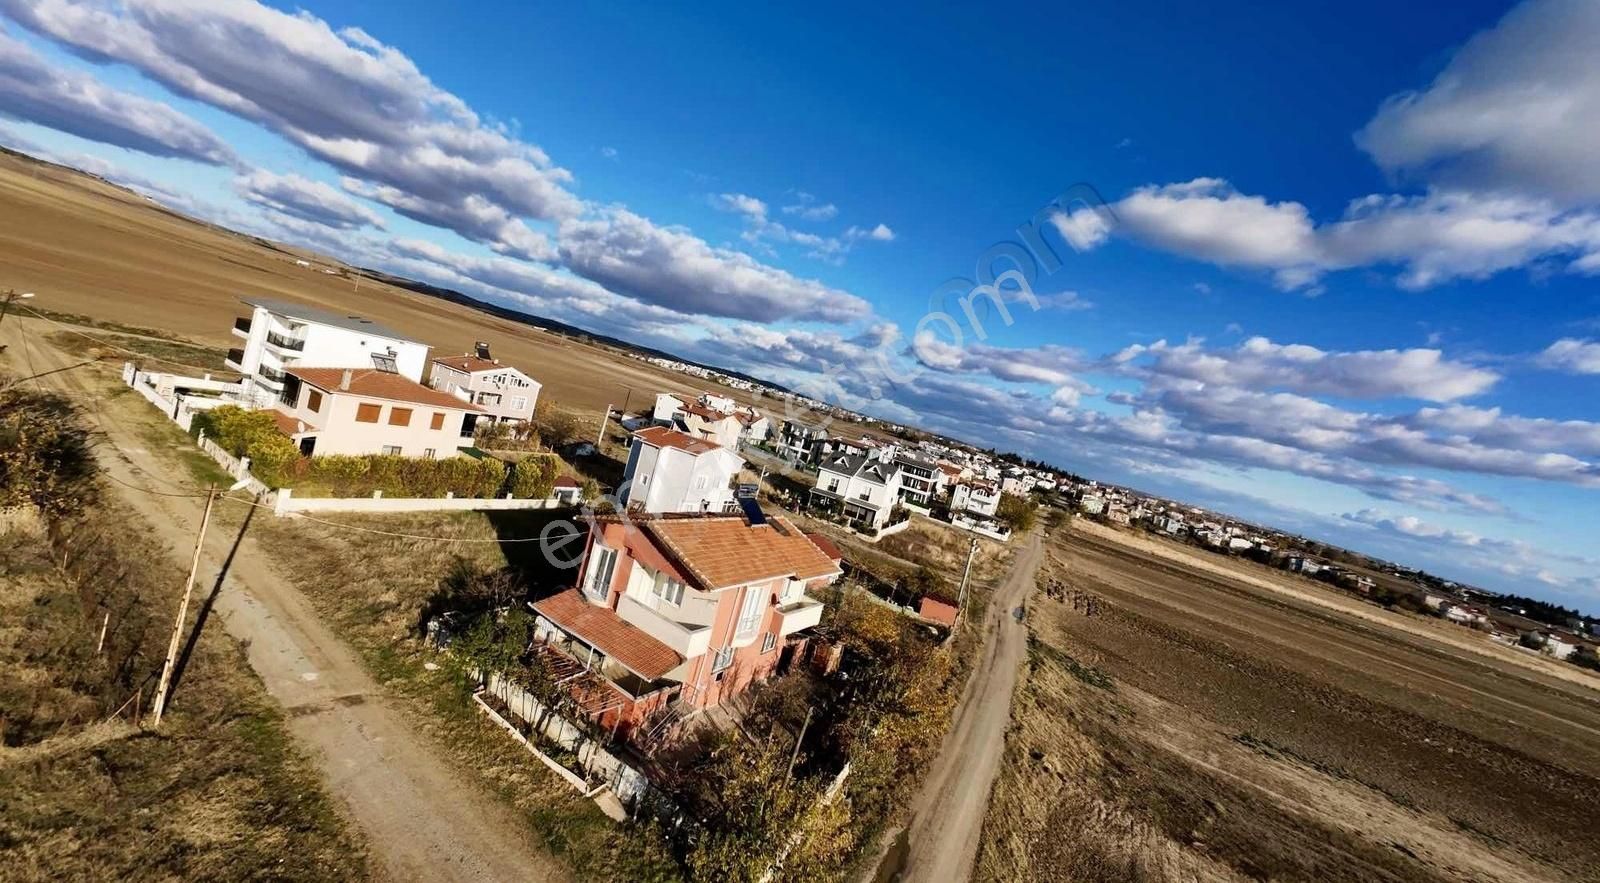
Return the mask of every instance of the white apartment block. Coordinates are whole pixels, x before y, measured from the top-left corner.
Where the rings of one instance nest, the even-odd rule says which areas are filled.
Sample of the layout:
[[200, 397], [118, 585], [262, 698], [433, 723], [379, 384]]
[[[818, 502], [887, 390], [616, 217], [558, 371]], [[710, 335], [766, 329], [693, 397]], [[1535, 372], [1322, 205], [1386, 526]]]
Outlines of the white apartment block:
[[242, 397], [255, 407], [266, 407], [284, 398], [286, 371], [296, 365], [357, 369], [392, 368], [397, 374], [419, 383], [427, 360], [428, 347], [364, 318], [288, 302], [247, 297], [241, 301], [252, 309], [249, 316], [236, 319], [231, 333], [245, 341], [241, 347], [229, 351], [225, 365], [243, 374]]
[[487, 347], [480, 345], [476, 355], [433, 358], [429, 384], [432, 388], [449, 393], [476, 406], [495, 422], [525, 422], [532, 419], [542, 385], [520, 370], [489, 357]]
[[721, 513], [736, 508], [733, 483], [745, 462], [731, 451], [713, 442], [664, 427], [649, 427], [634, 434], [620, 492], [622, 506], [652, 513], [701, 512]]

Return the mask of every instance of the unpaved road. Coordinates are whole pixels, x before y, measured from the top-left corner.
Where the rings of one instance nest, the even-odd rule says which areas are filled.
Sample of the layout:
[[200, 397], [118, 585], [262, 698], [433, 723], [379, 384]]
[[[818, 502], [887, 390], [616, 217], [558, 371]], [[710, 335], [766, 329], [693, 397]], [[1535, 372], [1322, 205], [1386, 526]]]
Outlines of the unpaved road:
[[1027, 627], [1013, 615], [1031, 593], [1042, 558], [1040, 535], [1035, 531], [1018, 551], [1013, 565], [994, 594], [982, 624], [986, 634], [981, 655], [965, 687], [939, 755], [914, 803], [907, 833], [905, 866], [895, 879], [911, 883], [949, 883], [968, 880], [978, 849], [989, 796], [1001, 761], [1012, 696], [1027, 645]]
[[[319, 767], [327, 787], [367, 839], [374, 875], [387, 880], [566, 880], [571, 875], [531, 843], [507, 810], [469, 785], [392, 709], [353, 651], [333, 634], [294, 586], [278, 576], [247, 534], [234, 552], [237, 531], [213, 530], [209, 534], [191, 611], [202, 606], [226, 560], [233, 555], [213, 605], [228, 632], [245, 646], [250, 664], [288, 716], [291, 731]], [[96, 453], [114, 488], [142, 513], [182, 566], [187, 567], [204, 500], [196, 497], [167, 495], [193, 485], [193, 478], [165, 457], [154, 455], [136, 431], [118, 422], [89, 369], [81, 368], [45, 377], [38, 385], [67, 394], [97, 422]], [[12, 313], [0, 327], [12, 371], [48, 371], [78, 362], [62, 354], [43, 339], [51, 324]], [[182, 708], [182, 682], [172, 697], [173, 708]]]

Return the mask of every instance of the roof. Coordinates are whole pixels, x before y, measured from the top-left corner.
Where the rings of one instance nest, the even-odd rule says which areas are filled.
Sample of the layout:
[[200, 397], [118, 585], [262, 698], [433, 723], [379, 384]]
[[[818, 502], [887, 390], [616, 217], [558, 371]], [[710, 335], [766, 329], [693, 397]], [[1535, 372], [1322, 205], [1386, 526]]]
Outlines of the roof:
[[765, 524], [752, 525], [741, 515], [700, 515], [689, 517], [651, 518], [630, 514], [630, 518], [637, 527], [674, 559], [701, 589], [710, 591], [785, 576], [804, 580], [839, 574], [839, 565], [810, 538], [781, 515], [770, 515]]
[[581, 487], [580, 482], [576, 479], [569, 475], [558, 476], [554, 481], [553, 487], [571, 487], [576, 488]]
[[472, 373], [510, 367], [492, 359], [484, 359], [470, 355], [461, 356], [435, 357], [432, 361], [438, 364], [442, 364], [460, 371]]
[[836, 562], [841, 561], [844, 557], [842, 551], [825, 535], [819, 532], [810, 532], [806, 535], [823, 553]]
[[635, 432], [633, 436], [647, 444], [660, 448], [674, 448], [697, 456], [722, 447], [716, 443], [689, 435], [679, 431], [659, 426], [653, 426]]
[[318, 429], [304, 421], [276, 408], [267, 409], [278, 429], [286, 435], [292, 436], [313, 431]]
[[298, 303], [265, 298], [248, 297], [240, 299], [243, 303], [289, 317], [405, 342], [418, 343], [414, 340], [374, 321], [358, 315], [346, 314]]
[[898, 470], [891, 464], [887, 464], [880, 460], [868, 458], [864, 456], [844, 454], [832, 457], [819, 464], [820, 468], [833, 472], [860, 478], [878, 484], [887, 485], [890, 477]]
[[613, 611], [585, 600], [577, 588], [571, 588], [532, 604], [534, 609], [569, 633], [591, 645], [639, 676], [651, 680], [660, 679], [685, 660], [668, 646], [624, 620]]
[[[481, 413], [481, 409], [443, 391], [432, 389], [398, 374], [374, 369], [347, 369], [343, 368], [290, 366], [284, 370], [306, 383], [333, 394], [345, 394]], [[349, 388], [340, 388], [347, 371], [350, 375]]]

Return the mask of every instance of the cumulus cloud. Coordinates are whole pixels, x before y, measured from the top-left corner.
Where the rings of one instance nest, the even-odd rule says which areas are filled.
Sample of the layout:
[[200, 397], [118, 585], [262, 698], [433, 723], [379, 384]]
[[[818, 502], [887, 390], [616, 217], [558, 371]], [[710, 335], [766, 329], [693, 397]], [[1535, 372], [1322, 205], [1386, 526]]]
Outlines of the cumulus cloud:
[[0, 30], [0, 114], [88, 139], [157, 156], [187, 159], [214, 165], [229, 165], [238, 161], [229, 146], [199, 122], [162, 103], [107, 86], [91, 76], [50, 63], [27, 46]]
[[1600, 6], [1586, 0], [1536, 0], [1514, 7], [1497, 25], [1470, 38], [1427, 88], [1392, 95], [1356, 137], [1357, 144], [1385, 169], [1456, 187], [1540, 197], [1573, 204], [1600, 201], [1600, 163], [1595, 162], [1594, 145], [1600, 141], [1600, 67], [1594, 63], [1595, 46], [1600, 46]]
[[1279, 389], [1306, 394], [1327, 394], [1359, 398], [1407, 397], [1431, 401], [1448, 401], [1487, 392], [1500, 378], [1495, 372], [1465, 362], [1447, 359], [1436, 349], [1328, 351], [1302, 344], [1279, 344], [1259, 335], [1228, 349], [1207, 348], [1198, 340], [1175, 345], [1162, 340], [1150, 345], [1131, 345], [1112, 357], [1112, 363], [1148, 376], [1173, 377], [1213, 384], [1259, 390]]
[[1600, 342], [1570, 338], [1563, 338], [1553, 343], [1538, 355], [1535, 362], [1544, 368], [1578, 374], [1600, 374]]
[[376, 212], [328, 184], [291, 173], [281, 175], [265, 170], [256, 170], [235, 180], [235, 190], [246, 200], [279, 212], [339, 229], [355, 229], [363, 227], [385, 228], [384, 221]]
[[[31, 30], [54, 39], [91, 61], [126, 63], [176, 93], [212, 105], [273, 130], [335, 168], [370, 184], [368, 195], [418, 219], [449, 228], [487, 216], [557, 220], [578, 215], [582, 204], [566, 189], [571, 173], [552, 165], [543, 151], [480, 119], [463, 101], [432, 83], [406, 55], [356, 28], [336, 30], [310, 13], [289, 14], [252, 2], [213, 3], [202, 0], [139, 0], [119, 5], [77, 3], [66, 0], [0, 0], [0, 10]], [[485, 239], [481, 226], [461, 231], [470, 238]]]
[[865, 300], [814, 280], [803, 279], [738, 252], [713, 247], [682, 228], [659, 226], [625, 209], [614, 208], [598, 217], [568, 221], [560, 227], [559, 246], [562, 262], [574, 272], [619, 293], [685, 313], [762, 321], [792, 318], [844, 323], [867, 317], [872, 310]]

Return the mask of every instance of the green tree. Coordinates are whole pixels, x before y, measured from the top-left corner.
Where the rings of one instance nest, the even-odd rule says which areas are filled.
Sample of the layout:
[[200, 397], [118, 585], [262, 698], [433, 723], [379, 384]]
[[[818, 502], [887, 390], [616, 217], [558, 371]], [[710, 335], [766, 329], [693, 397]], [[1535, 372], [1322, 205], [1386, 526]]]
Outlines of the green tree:
[[1037, 519], [1037, 506], [1027, 498], [1003, 492], [998, 505], [996, 518], [1014, 532], [1024, 532], [1032, 528]]

